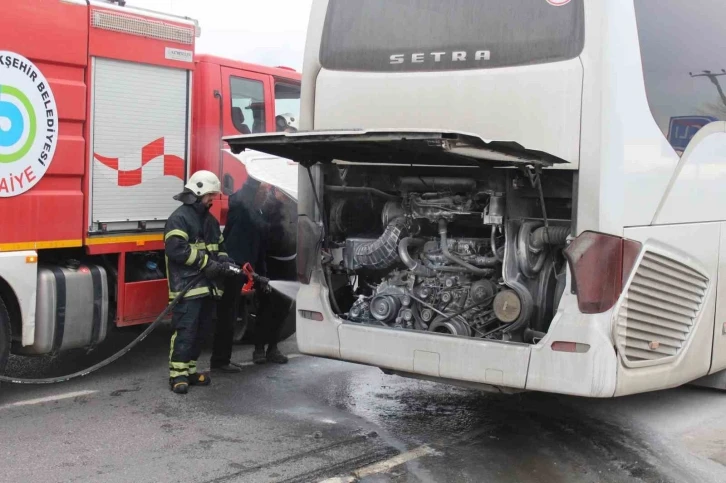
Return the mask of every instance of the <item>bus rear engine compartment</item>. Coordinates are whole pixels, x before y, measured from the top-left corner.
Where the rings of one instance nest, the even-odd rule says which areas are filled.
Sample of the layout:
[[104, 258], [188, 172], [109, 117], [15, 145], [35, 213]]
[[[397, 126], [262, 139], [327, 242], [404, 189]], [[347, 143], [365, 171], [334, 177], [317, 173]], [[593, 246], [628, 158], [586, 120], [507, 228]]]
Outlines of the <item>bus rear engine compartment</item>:
[[338, 184], [328, 184], [325, 188], [329, 235], [323, 257], [323, 268], [331, 294], [331, 307], [347, 322], [396, 329], [421, 331], [452, 336], [530, 343], [537, 343], [546, 333], [565, 287], [565, 261], [562, 253], [571, 231], [570, 224], [572, 176], [565, 173], [552, 173], [553, 185], [545, 197], [541, 186], [548, 182], [526, 170], [491, 170], [484, 178], [425, 176], [374, 176], [364, 167], [347, 167]]

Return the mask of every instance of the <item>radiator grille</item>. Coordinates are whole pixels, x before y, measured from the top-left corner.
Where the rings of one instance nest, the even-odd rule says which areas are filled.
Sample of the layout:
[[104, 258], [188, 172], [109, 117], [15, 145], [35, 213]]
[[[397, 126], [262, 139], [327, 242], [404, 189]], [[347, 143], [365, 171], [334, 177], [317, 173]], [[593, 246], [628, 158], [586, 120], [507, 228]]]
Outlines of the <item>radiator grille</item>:
[[111, 12], [101, 11], [94, 11], [92, 17], [92, 26], [97, 28], [157, 39], [177, 42], [190, 45], [194, 43], [195, 31], [193, 28], [187, 28], [160, 21], [139, 18], [134, 16]]
[[708, 286], [708, 279], [697, 271], [681, 263], [662, 255], [651, 252], [646, 252], [625, 295], [617, 316], [617, 343], [626, 360], [632, 362], [661, 360], [678, 355], [689, 337], [698, 314], [702, 307]]

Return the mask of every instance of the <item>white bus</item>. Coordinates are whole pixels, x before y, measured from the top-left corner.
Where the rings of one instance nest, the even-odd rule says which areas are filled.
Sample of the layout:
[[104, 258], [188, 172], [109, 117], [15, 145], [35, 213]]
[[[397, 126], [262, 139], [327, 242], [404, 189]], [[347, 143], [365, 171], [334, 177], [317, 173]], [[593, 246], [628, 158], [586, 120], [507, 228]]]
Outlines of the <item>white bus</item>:
[[717, 0], [317, 0], [313, 3], [305, 55], [300, 133], [260, 135], [228, 140], [234, 150], [256, 149], [299, 161], [298, 274], [303, 284], [297, 299], [297, 338], [301, 352], [380, 367], [387, 373], [503, 391], [534, 390], [594, 397], [611, 397], [677, 386], [726, 369], [726, 94], [725, 2]]

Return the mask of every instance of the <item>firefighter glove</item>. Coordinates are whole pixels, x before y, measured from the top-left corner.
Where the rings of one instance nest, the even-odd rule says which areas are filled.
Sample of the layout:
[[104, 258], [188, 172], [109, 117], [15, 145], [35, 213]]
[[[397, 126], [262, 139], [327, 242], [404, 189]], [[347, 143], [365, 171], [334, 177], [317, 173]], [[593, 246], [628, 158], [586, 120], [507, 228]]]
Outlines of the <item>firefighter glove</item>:
[[224, 265], [213, 260], [209, 260], [203, 271], [208, 280], [213, 280], [217, 279], [226, 274], [225, 266]]
[[254, 281], [264, 293], [270, 293], [271, 289], [269, 285], [270, 280], [267, 278], [257, 274], [253, 274], [253, 279]]

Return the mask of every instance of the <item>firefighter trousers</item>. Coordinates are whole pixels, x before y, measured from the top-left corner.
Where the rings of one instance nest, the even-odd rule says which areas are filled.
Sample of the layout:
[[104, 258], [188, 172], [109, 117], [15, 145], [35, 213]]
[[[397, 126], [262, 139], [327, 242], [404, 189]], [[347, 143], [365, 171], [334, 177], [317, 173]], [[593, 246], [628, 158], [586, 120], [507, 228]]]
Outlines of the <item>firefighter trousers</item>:
[[170, 378], [193, 375], [197, 373], [197, 362], [205, 339], [210, 330], [215, 306], [214, 300], [210, 297], [205, 297], [189, 300], [183, 300], [173, 309], [172, 326], [174, 331], [171, 341], [169, 362]]

